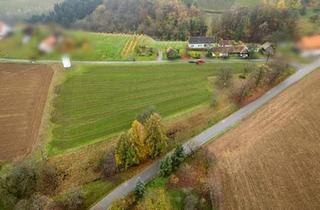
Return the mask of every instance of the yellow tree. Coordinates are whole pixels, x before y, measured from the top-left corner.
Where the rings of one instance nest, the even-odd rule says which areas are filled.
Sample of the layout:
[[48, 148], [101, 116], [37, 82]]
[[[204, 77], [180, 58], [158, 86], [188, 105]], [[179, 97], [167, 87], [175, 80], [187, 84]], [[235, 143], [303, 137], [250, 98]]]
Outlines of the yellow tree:
[[277, 4], [277, 8], [280, 9], [286, 9], [286, 4], [285, 0], [278, 0]]
[[132, 124], [132, 126], [128, 133], [138, 152], [138, 156], [140, 160], [141, 161], [146, 159], [148, 155], [148, 148], [146, 144], [146, 135], [144, 126], [139, 122], [136, 119]]

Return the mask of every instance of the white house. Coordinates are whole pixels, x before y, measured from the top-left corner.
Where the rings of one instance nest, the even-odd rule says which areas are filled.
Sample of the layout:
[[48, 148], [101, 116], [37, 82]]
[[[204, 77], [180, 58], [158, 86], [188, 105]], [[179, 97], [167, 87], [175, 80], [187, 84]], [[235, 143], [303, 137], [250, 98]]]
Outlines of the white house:
[[5, 23], [0, 21], [0, 40], [4, 38], [12, 32], [12, 31], [11, 27], [6, 24]]
[[214, 47], [215, 39], [212, 37], [190, 37], [188, 43], [188, 48], [193, 49], [199, 50], [204, 49], [212, 49], [210, 48]]

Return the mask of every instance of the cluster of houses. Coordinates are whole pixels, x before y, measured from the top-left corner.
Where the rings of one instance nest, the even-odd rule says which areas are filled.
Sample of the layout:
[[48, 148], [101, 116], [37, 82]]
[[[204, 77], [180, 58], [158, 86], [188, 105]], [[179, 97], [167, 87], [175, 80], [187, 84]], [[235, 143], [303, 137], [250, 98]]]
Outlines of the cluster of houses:
[[190, 38], [188, 42], [188, 49], [191, 50], [195, 50], [199, 51], [203, 50], [210, 52], [212, 55], [212, 57], [219, 57], [223, 58], [228, 57], [234, 55], [238, 56], [242, 58], [246, 58], [249, 57], [249, 49], [244, 43], [240, 42], [236, 42], [232, 40], [217, 40], [216, 38], [212, 37], [190, 37]]
[[[51, 35], [47, 37], [40, 42], [38, 46], [38, 49], [40, 52], [45, 54], [53, 52], [57, 45], [59, 40], [59, 36], [55, 34], [56, 35]], [[14, 31], [14, 29], [3, 21], [0, 21], [0, 40], [1, 40], [11, 35]], [[21, 39], [22, 44], [28, 44], [35, 32], [35, 31], [34, 27], [30, 26], [26, 26], [22, 31], [23, 35], [22, 40]]]

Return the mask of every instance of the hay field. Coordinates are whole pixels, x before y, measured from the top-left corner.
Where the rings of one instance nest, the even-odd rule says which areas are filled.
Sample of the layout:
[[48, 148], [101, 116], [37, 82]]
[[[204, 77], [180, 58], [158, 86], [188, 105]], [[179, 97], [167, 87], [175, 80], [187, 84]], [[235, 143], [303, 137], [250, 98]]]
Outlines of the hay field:
[[320, 125], [320, 82], [320, 71], [318, 70], [287, 90], [277, 97], [251, 117], [247, 119], [236, 128], [228, 132], [216, 141], [209, 145], [209, 151], [217, 157], [217, 164], [211, 173], [211, 183], [215, 192], [219, 209], [320, 209]]
[[54, 104], [55, 108], [52, 119], [54, 124], [52, 141], [50, 142], [49, 149], [49, 154], [58, 154], [66, 150], [103, 140], [128, 128], [135, 117], [146, 108], [154, 105], [159, 113], [164, 117], [169, 117], [181, 112], [183, 112], [203, 104], [209, 104], [211, 96], [211, 87], [208, 77], [216, 75], [222, 66], [228, 65], [237, 73], [241, 73], [246, 63], [230, 63], [228, 64], [208, 64], [200, 66], [192, 64], [169, 64], [137, 65], [80, 66], [66, 75], [66, 80], [60, 87], [58, 91], [59, 96], [56, 99]]
[[39, 128], [41, 123], [42, 115], [47, 97], [48, 89], [50, 85], [53, 74], [53, 71], [50, 67], [42, 65], [31, 65], [9, 64], [0, 64], [0, 145], [0, 161], [12, 160], [23, 156], [29, 153], [37, 140]]

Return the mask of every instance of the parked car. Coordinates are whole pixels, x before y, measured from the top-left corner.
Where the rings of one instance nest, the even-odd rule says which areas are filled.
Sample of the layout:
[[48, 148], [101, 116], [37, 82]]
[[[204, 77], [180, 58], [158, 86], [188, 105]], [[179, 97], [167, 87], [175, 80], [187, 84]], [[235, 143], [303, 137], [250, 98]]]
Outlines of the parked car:
[[206, 63], [205, 60], [201, 59], [198, 59], [196, 62], [196, 64], [201, 65], [201, 64], [205, 64]]

